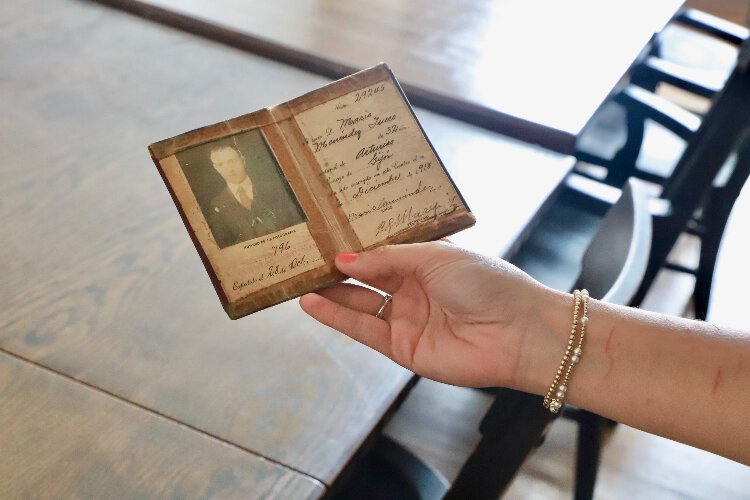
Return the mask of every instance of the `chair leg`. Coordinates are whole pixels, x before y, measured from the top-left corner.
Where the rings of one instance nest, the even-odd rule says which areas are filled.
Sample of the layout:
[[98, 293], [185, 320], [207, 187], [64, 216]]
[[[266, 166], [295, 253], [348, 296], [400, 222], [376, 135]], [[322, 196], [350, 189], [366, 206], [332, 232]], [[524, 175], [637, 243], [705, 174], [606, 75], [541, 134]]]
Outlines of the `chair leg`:
[[716, 188], [709, 199], [704, 210], [705, 228], [701, 241], [701, 246], [698, 267], [696, 271], [696, 282], [693, 297], [697, 319], [706, 320], [714, 269], [724, 231], [735, 200], [739, 193], [726, 188]]
[[484, 418], [480, 427], [482, 438], [446, 494], [443, 500], [484, 499], [496, 500], [508, 486], [527, 457], [537, 445], [554, 416], [542, 406], [542, 397], [508, 389], [500, 389], [493, 404]]
[[724, 187], [714, 188], [704, 205], [703, 214], [703, 223], [704, 233], [701, 239], [701, 247], [699, 265], [697, 270], [695, 290], [693, 295], [697, 319], [705, 319], [707, 315], [713, 278], [713, 274], [724, 231], [735, 202], [750, 175], [750, 129], [746, 129], [738, 142], [736, 162], [732, 174]]
[[590, 500], [593, 495], [599, 463], [602, 435], [602, 417], [587, 411], [582, 411], [578, 418], [579, 422], [577, 452], [575, 495], [575, 500]]
[[640, 115], [633, 110], [629, 110], [626, 114], [627, 124], [627, 137], [626, 142], [613, 158], [608, 168], [604, 183], [614, 186], [622, 186], [636, 171], [637, 160], [643, 143], [645, 132], [645, 117]]

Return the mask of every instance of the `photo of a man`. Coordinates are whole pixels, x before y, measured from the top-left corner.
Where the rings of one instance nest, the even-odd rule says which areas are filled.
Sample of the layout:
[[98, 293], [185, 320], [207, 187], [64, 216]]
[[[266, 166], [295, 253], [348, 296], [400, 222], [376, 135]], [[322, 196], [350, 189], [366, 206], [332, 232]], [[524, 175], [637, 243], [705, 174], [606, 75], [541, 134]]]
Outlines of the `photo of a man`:
[[[205, 216], [214, 239], [219, 247], [223, 248], [270, 234], [305, 221], [304, 216], [263, 137], [257, 130], [236, 135], [232, 138], [196, 146], [187, 152], [178, 153], [178, 159]], [[242, 150], [251, 152], [249, 162]]]

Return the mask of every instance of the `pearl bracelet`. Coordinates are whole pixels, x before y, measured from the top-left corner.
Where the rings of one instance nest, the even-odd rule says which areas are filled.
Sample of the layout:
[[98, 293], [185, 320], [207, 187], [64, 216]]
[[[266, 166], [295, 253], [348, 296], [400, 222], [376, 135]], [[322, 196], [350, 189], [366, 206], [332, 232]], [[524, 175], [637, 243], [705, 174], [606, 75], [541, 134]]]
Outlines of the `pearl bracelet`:
[[[571, 331], [564, 355], [553, 381], [548, 390], [543, 402], [544, 407], [549, 409], [552, 414], [557, 413], [561, 410], [567, 393], [569, 380], [574, 366], [580, 361], [583, 353], [582, 347], [584, 339], [586, 326], [588, 322], [588, 308], [589, 294], [587, 289], [573, 291], [574, 307]], [[578, 317], [582, 306], [583, 311], [579, 321]], [[577, 332], [579, 333], [577, 345], [575, 341]]]

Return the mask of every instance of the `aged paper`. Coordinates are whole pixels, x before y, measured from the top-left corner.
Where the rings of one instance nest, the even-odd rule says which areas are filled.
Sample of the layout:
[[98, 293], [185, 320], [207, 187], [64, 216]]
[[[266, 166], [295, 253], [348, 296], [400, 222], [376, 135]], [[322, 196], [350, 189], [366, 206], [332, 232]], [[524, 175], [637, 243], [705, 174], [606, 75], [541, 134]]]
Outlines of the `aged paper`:
[[[222, 220], [206, 217], [184, 172], [184, 165], [180, 165], [176, 157], [172, 156], [162, 161], [163, 170], [178, 199], [187, 201], [183, 206], [184, 213], [212, 265], [221, 287], [229, 302], [235, 301], [252, 293], [325, 264], [321, 254], [305, 222], [300, 223], [242, 241], [221, 248], [213, 235], [211, 225], [221, 226]], [[211, 143], [200, 145], [204, 148], [212, 148]], [[252, 167], [244, 167], [251, 171]]]
[[307, 142], [331, 187], [330, 196], [335, 196], [363, 247], [369, 247], [399, 232], [448, 214], [463, 206], [462, 201], [426, 140], [410, 109], [395, 84], [388, 79], [320, 104], [298, 114], [295, 118]]
[[379, 65], [338, 81], [286, 103], [194, 130], [148, 146], [228, 315], [234, 319], [344, 279], [333, 263], [337, 251], [360, 251], [380, 244], [424, 241], [444, 236], [474, 224], [474, 219], [430, 145], [387, 66]]

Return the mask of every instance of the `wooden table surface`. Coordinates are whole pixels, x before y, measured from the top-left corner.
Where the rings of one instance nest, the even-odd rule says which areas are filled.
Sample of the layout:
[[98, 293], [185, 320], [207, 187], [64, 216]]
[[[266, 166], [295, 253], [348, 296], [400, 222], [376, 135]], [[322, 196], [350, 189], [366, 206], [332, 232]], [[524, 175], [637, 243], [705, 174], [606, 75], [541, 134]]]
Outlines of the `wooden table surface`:
[[[145, 147], [151, 142], [288, 99], [326, 83], [325, 79], [91, 3], [71, 0], [18, 0], [1, 3], [0, 146], [4, 152], [0, 169], [0, 455], [0, 496], [89, 497], [103, 491], [112, 496], [258, 496], [315, 497], [332, 484], [410, 385], [413, 375], [376, 353], [311, 320], [291, 301], [235, 322], [228, 320]], [[505, 251], [572, 166], [571, 158], [538, 150], [475, 127], [422, 111], [418, 116], [480, 222], [455, 240], [494, 256]]]
[[500, 132], [567, 153], [572, 151], [575, 137], [639, 55], [655, 32], [659, 32], [682, 4], [684, 0], [641, 0], [619, 1], [581, 0], [495, 0], [385, 0], [374, 3], [363, 0], [245, 0], [99, 0], [161, 21], [326, 74], [339, 76], [383, 61], [389, 63], [414, 103], [477, 122]]
[[199, 432], [194, 431], [130, 404], [0, 352], [0, 421], [4, 427], [0, 431], [0, 497], [4, 499], [21, 498], [247, 498], [254, 497], [281, 498], [319, 497], [325, 490], [320, 482]]

